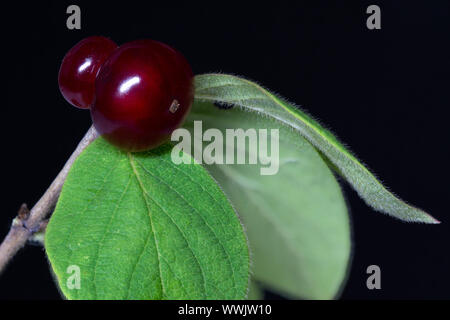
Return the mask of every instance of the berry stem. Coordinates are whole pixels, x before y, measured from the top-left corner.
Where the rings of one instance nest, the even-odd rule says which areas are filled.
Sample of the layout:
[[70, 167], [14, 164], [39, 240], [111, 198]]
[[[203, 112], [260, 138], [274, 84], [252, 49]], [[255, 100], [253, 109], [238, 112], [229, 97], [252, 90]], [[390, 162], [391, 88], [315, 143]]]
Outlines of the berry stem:
[[27, 241], [35, 232], [39, 230], [41, 223], [51, 212], [55, 206], [68, 173], [75, 160], [82, 151], [99, 136], [93, 125], [91, 126], [61, 170], [49, 187], [32, 209], [27, 213], [26, 205], [22, 205], [17, 216], [13, 221], [10, 229], [4, 240], [0, 245], [0, 275], [8, 263], [21, 248], [25, 245]]

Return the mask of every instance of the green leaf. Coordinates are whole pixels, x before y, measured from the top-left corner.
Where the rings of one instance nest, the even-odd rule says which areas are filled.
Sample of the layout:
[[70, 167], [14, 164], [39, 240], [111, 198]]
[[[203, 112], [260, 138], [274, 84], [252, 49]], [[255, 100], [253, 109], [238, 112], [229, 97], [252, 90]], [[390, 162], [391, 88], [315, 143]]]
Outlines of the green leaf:
[[[69, 173], [56, 208], [47, 227], [45, 245], [50, 262], [60, 287], [66, 297], [72, 299], [241, 299], [246, 297], [249, 275], [249, 254], [245, 235], [237, 215], [220, 189], [204, 168], [197, 164], [175, 165], [171, 160], [170, 154], [171, 146], [167, 145], [153, 151], [132, 154], [120, 151], [100, 138], [91, 144], [77, 159]], [[70, 266], [79, 267], [81, 272], [80, 289], [76, 289], [73, 270]]]
[[[345, 279], [351, 248], [349, 219], [345, 202], [339, 186], [331, 171], [311, 144], [295, 131], [279, 122], [237, 109], [222, 110], [209, 103], [203, 103], [196, 101], [185, 125], [192, 134], [195, 120], [201, 120], [204, 132], [210, 128], [216, 128], [223, 132], [227, 129], [237, 128], [250, 129], [279, 129], [279, 172], [273, 175], [261, 175], [260, 169], [267, 165], [235, 164], [217, 164], [205, 166], [223, 189], [242, 218], [248, 236], [252, 260], [252, 275], [263, 286], [286, 296], [295, 298], [328, 299], [335, 297]], [[256, 150], [250, 148], [247, 140], [246, 159]], [[226, 145], [230, 146], [230, 141], [225, 139]], [[210, 143], [204, 142], [203, 147], [207, 147]], [[203, 158], [207, 160], [206, 153]]]
[[295, 129], [321, 152], [338, 172], [347, 180], [365, 202], [374, 209], [405, 221], [429, 223], [440, 223], [435, 219], [423, 211], [404, 202], [387, 190], [365, 166], [353, 155], [327, 130], [305, 113], [298, 108], [266, 90], [257, 84], [235, 76], [222, 74], [206, 74], [196, 76], [196, 87], [195, 98], [201, 100], [236, 105], [248, 111], [252, 111], [275, 119]]

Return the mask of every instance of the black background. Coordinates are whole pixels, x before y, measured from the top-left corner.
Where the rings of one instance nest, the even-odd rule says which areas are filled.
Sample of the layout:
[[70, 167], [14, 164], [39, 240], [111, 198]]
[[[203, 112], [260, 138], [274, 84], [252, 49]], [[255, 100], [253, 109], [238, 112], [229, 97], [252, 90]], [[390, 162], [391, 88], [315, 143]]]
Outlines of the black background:
[[[119, 44], [139, 38], [151, 38], [167, 43], [182, 52], [190, 62], [196, 74], [218, 71], [246, 76], [301, 105], [330, 128], [395, 192], [404, 199], [426, 210], [442, 221], [441, 225], [407, 224], [373, 211], [344, 183], [342, 184], [351, 212], [353, 226], [354, 256], [347, 283], [341, 295], [341, 299], [450, 299], [450, 260], [448, 251], [450, 228], [447, 203], [449, 198], [449, 144], [448, 109], [450, 105], [450, 1], [297, 1], [293, 4], [245, 2], [180, 3], [156, 1], [74, 2], [61, 1], [2, 4], [2, 46], [1, 77], [7, 82], [1, 86], [2, 118], [1, 132], [2, 208], [0, 215], [0, 238], [4, 236], [21, 203], [25, 202], [32, 206], [47, 188], [90, 125], [90, 112], [75, 109], [65, 102], [58, 89], [57, 76], [59, 65], [66, 51], [82, 38], [92, 35], [107, 35]], [[0, 299], [60, 299], [50, 274], [43, 248], [28, 246], [20, 252], [0, 278]], [[66, 29], [66, 9], [69, 4], [79, 4], [82, 14], [82, 30]], [[372, 264], [380, 265], [382, 273], [382, 290], [366, 289], [366, 267]], [[382, 30], [366, 29], [366, 7], [377, 3], [381, 8]], [[267, 298], [278, 297], [268, 293]]]

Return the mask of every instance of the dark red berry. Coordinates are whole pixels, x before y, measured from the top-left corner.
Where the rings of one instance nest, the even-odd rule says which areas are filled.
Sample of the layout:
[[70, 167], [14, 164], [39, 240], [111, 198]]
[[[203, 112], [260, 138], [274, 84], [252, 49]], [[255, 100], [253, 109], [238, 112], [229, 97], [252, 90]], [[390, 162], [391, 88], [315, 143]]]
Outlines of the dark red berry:
[[124, 44], [114, 51], [103, 65], [97, 77], [95, 84], [96, 91], [95, 100], [91, 108], [91, 113], [94, 125], [98, 132], [107, 140], [113, 144], [127, 151], [141, 151], [150, 149], [158, 146], [168, 139], [173, 131], [181, 125], [193, 102], [193, 73], [186, 59], [178, 52], [165, 44], [151, 40], [139, 40]]
[[107, 38], [98, 36], [92, 36], [82, 40], [69, 50], [63, 60], [60, 68], [58, 80], [60, 91], [66, 100], [76, 107], [85, 109], [90, 107], [94, 99], [95, 87], [94, 85], [97, 74], [101, 66], [108, 57], [117, 47], [115, 43]]

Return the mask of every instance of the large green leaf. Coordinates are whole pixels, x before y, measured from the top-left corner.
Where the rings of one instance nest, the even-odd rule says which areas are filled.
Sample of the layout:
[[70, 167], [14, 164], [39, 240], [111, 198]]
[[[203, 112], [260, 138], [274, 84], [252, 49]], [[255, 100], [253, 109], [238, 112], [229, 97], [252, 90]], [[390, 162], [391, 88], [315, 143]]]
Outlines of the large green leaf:
[[[74, 299], [243, 299], [247, 291], [249, 271], [249, 254], [245, 235], [237, 215], [216, 183], [199, 164], [175, 165], [170, 158], [171, 147], [167, 145], [153, 151], [134, 154], [122, 152], [100, 138], [89, 146], [77, 159], [69, 173], [56, 208], [47, 227], [45, 245], [50, 262], [62, 291], [67, 298]], [[81, 272], [80, 290], [67, 285], [73, 283], [73, 270], [70, 266], [79, 267]]]
[[[194, 133], [194, 120], [201, 120], [204, 132], [211, 128], [217, 128], [225, 135], [225, 129], [241, 128], [245, 129], [270, 129], [279, 129], [279, 171], [273, 175], [261, 175], [260, 168], [268, 165], [234, 164], [214, 164], [205, 166], [219, 183], [242, 218], [248, 235], [252, 259], [252, 274], [262, 285], [289, 297], [297, 298], [326, 299], [335, 297], [345, 278], [351, 248], [349, 220], [344, 199], [338, 184], [331, 171], [314, 147], [295, 131], [279, 122], [237, 109], [222, 110], [209, 103], [201, 103], [196, 101], [185, 125], [190, 132]], [[249, 153], [254, 151], [247, 142], [245, 150], [249, 160]], [[208, 146], [210, 142], [203, 142], [203, 149]], [[271, 150], [270, 136], [267, 150]], [[208, 161], [206, 152], [202, 159]], [[197, 135], [194, 139], [198, 141], [202, 138]], [[226, 139], [225, 143], [229, 146], [231, 141]], [[199, 147], [198, 142], [194, 146]]]
[[196, 76], [196, 90], [195, 97], [200, 100], [236, 105], [248, 111], [252, 111], [262, 115], [274, 118], [296, 130], [319, 150], [329, 161], [332, 165], [352, 186], [366, 203], [376, 210], [406, 221], [430, 223], [440, 223], [431, 216], [423, 211], [404, 202], [387, 190], [365, 166], [360, 162], [327, 130], [298, 108], [290, 104], [254, 83], [236, 76], [221, 74], [206, 74]]

